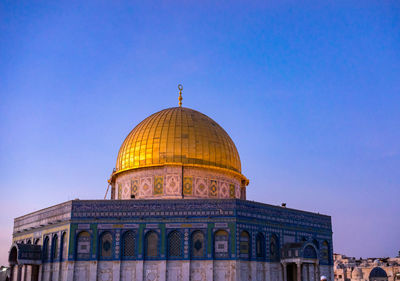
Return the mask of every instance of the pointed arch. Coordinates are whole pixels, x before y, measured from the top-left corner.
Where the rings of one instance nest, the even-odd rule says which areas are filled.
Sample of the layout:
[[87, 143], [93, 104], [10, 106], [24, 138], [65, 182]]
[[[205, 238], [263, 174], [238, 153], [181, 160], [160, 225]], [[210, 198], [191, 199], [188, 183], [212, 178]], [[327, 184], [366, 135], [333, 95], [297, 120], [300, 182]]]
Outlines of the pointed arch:
[[182, 235], [179, 231], [175, 230], [171, 232], [170, 232], [168, 236], [168, 244], [167, 242], [168, 248], [168, 257], [171, 258], [179, 258], [183, 257], [182, 245], [183, 243]]
[[56, 233], [53, 237], [52, 241], [52, 245], [51, 256], [52, 254], [51, 260], [54, 261], [58, 260], [59, 256], [59, 251], [58, 236]]
[[204, 233], [200, 230], [197, 230], [193, 232], [191, 236], [191, 249], [190, 254], [192, 259], [200, 258], [204, 258], [206, 253], [206, 248], [205, 237]]
[[307, 243], [304, 248], [303, 253], [303, 258], [312, 259], [317, 259], [317, 253], [316, 249], [314, 245], [310, 243]]
[[61, 236], [60, 246], [61, 250], [60, 255], [60, 261], [67, 260], [68, 256], [67, 242], [67, 237], [66, 232], [63, 232]]
[[330, 247], [329, 242], [325, 240], [321, 243], [320, 252], [320, 259], [323, 264], [329, 264], [330, 262]]
[[229, 235], [227, 231], [223, 230], [219, 230], [214, 233], [214, 257], [218, 259], [230, 258], [229, 257]]
[[279, 241], [278, 237], [276, 234], [272, 234], [270, 238], [270, 245], [269, 250], [270, 260], [275, 262], [279, 261], [279, 256], [280, 258], [279, 251], [280, 253]]
[[82, 231], [78, 233], [76, 241], [76, 253], [75, 258], [78, 260], [83, 260], [88, 259], [90, 258], [91, 242], [91, 236], [89, 232], [85, 231]]
[[256, 257], [259, 259], [265, 259], [265, 238], [263, 234], [264, 233], [259, 232], [256, 236]]
[[249, 259], [251, 255], [250, 254], [250, 236], [248, 232], [247, 231], [243, 231], [240, 233], [239, 242], [239, 252], [240, 258], [245, 259]]
[[157, 258], [159, 255], [159, 238], [158, 234], [154, 231], [150, 231], [146, 233], [145, 238], [145, 259], [150, 259]]
[[42, 254], [42, 258], [43, 262], [46, 262], [50, 260], [50, 252], [51, 248], [49, 244], [49, 238], [47, 235], [44, 239], [43, 243]]
[[99, 258], [102, 259], [111, 259], [113, 256], [113, 237], [111, 233], [112, 232], [106, 231], [102, 233], [99, 238]]
[[122, 241], [123, 241], [122, 246], [123, 250], [122, 251], [122, 258], [125, 259], [131, 259], [135, 257], [136, 249], [136, 233], [130, 230], [124, 233]]

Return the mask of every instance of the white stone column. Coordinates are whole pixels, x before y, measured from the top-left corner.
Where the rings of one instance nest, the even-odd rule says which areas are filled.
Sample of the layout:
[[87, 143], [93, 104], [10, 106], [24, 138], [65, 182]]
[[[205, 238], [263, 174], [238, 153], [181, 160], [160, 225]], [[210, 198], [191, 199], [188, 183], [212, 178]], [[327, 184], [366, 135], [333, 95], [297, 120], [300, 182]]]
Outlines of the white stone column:
[[182, 276], [183, 280], [190, 280], [190, 260], [186, 261], [183, 261], [182, 264]]
[[89, 266], [89, 280], [92, 281], [97, 281], [97, 273], [98, 275], [97, 270], [98, 270], [97, 261], [90, 261]]
[[234, 280], [238, 281], [241, 281], [241, 262], [240, 260], [236, 260], [235, 262], [236, 266], [236, 279]]
[[270, 279], [271, 272], [270, 274], [270, 269], [269, 262], [263, 262], [264, 270], [264, 280], [262, 281], [270, 281], [271, 277]]
[[206, 280], [209, 281], [213, 281], [213, 260], [206, 260], [208, 261], [203, 261], [205, 262], [206, 270]]
[[308, 264], [306, 263], [305, 262], [302, 266], [302, 281], [310, 281], [308, 275]]
[[158, 267], [160, 274], [160, 281], [166, 281], [167, 277], [165, 276], [167, 275], [166, 260], [162, 260], [161, 262], [160, 260], [159, 269]]
[[296, 264], [297, 274], [297, 281], [302, 281], [301, 276], [301, 262], [297, 262]]
[[135, 271], [136, 277], [135, 281], [143, 281], [143, 275], [144, 265], [143, 260], [138, 260], [135, 265], [136, 266], [136, 270]]
[[121, 271], [121, 262], [119, 261], [113, 261], [112, 267], [113, 269], [113, 279], [111, 280], [116, 281], [120, 281]]
[[[64, 280], [69, 281], [73, 281], [74, 273], [75, 262], [73, 261], [67, 261], [66, 264], [67, 262], [66, 269], [66, 279]], [[40, 277], [39, 280], [41, 280]]]
[[26, 265], [22, 265], [21, 268], [22, 266], [21, 271], [21, 279], [19, 280], [24, 281], [25, 281], [26, 273]]
[[31, 281], [32, 277], [32, 265], [28, 265], [25, 267], [27, 267], [26, 271], [25, 275], [26, 274], [25, 280], [27, 281]]
[[283, 281], [287, 281], [287, 264], [286, 263], [282, 263], [283, 269]]
[[315, 263], [314, 266], [314, 279], [315, 281], [319, 281], [320, 280], [319, 271], [319, 267], [318, 263]]
[[251, 280], [257, 280], [257, 261], [253, 261], [249, 262], [250, 264], [250, 270], [251, 276]]

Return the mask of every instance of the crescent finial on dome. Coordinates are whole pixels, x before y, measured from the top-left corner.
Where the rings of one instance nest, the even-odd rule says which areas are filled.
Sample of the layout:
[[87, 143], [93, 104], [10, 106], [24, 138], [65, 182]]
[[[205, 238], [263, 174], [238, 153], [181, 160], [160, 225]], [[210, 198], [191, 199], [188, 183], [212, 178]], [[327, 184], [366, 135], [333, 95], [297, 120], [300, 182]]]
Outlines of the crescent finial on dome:
[[179, 103], [179, 107], [182, 107], [182, 98], [183, 100], [182, 95], [183, 86], [180, 84], [178, 85], [179, 93], [179, 99], [178, 97]]

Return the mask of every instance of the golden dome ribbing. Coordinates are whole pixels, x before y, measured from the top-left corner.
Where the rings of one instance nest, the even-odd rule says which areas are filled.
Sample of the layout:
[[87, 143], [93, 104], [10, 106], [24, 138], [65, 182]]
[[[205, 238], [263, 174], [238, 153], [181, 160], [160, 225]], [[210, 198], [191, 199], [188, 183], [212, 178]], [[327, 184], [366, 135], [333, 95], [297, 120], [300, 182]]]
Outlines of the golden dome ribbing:
[[152, 115], [145, 119], [134, 128], [126, 138], [119, 151], [116, 166], [116, 174], [128, 170], [140, 168], [170, 164], [174, 165], [202, 166], [211, 168], [215, 167], [230, 170], [240, 174], [241, 172], [241, 165], [239, 155], [234, 143], [224, 129], [209, 117], [197, 111], [188, 108], [180, 107], [176, 107], [163, 110]]

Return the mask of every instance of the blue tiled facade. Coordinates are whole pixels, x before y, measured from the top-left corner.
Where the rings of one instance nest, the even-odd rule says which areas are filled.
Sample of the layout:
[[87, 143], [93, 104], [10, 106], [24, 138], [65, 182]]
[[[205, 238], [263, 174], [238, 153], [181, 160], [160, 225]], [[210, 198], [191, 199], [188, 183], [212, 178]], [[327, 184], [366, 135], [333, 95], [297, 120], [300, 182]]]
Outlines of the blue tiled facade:
[[[155, 260], [175, 259], [182, 260], [196, 259], [209, 260], [217, 259], [232, 260], [252, 260], [272, 262], [280, 260], [284, 244], [297, 242], [312, 243], [318, 251], [320, 265], [332, 265], [332, 233], [331, 220], [329, 216], [237, 199], [206, 199], [202, 200], [194, 199], [165, 200], [76, 200], [72, 201], [68, 256], [68, 260], [119, 260], [123, 259], [136, 260], [150, 259]], [[85, 258], [80, 258], [77, 254], [77, 245], [78, 235], [83, 232], [90, 233], [90, 254]], [[101, 257], [101, 240], [102, 234], [107, 232], [111, 234], [112, 255], [106, 258]], [[135, 236], [134, 255], [127, 257], [123, 255], [125, 234], [130, 231]], [[146, 256], [146, 237], [149, 232], [155, 232], [157, 239], [156, 256]], [[199, 230], [204, 236], [204, 242], [198, 242], [198, 247], [204, 247], [201, 256], [193, 256], [194, 249], [193, 234]], [[174, 242], [180, 254], [171, 258], [168, 237], [175, 230], [178, 234]], [[217, 242], [216, 234], [219, 230], [227, 234], [227, 244], [222, 237], [221, 243]], [[227, 253], [219, 253], [216, 245], [222, 246], [227, 245]], [[240, 234], [245, 231], [249, 237], [245, 242], [240, 242]], [[277, 245], [271, 245], [272, 236]], [[264, 241], [257, 242], [257, 238], [263, 237]], [[257, 250], [256, 243], [263, 249]], [[240, 254], [242, 244], [244, 254]], [[248, 250], [245, 249], [248, 242]]]

